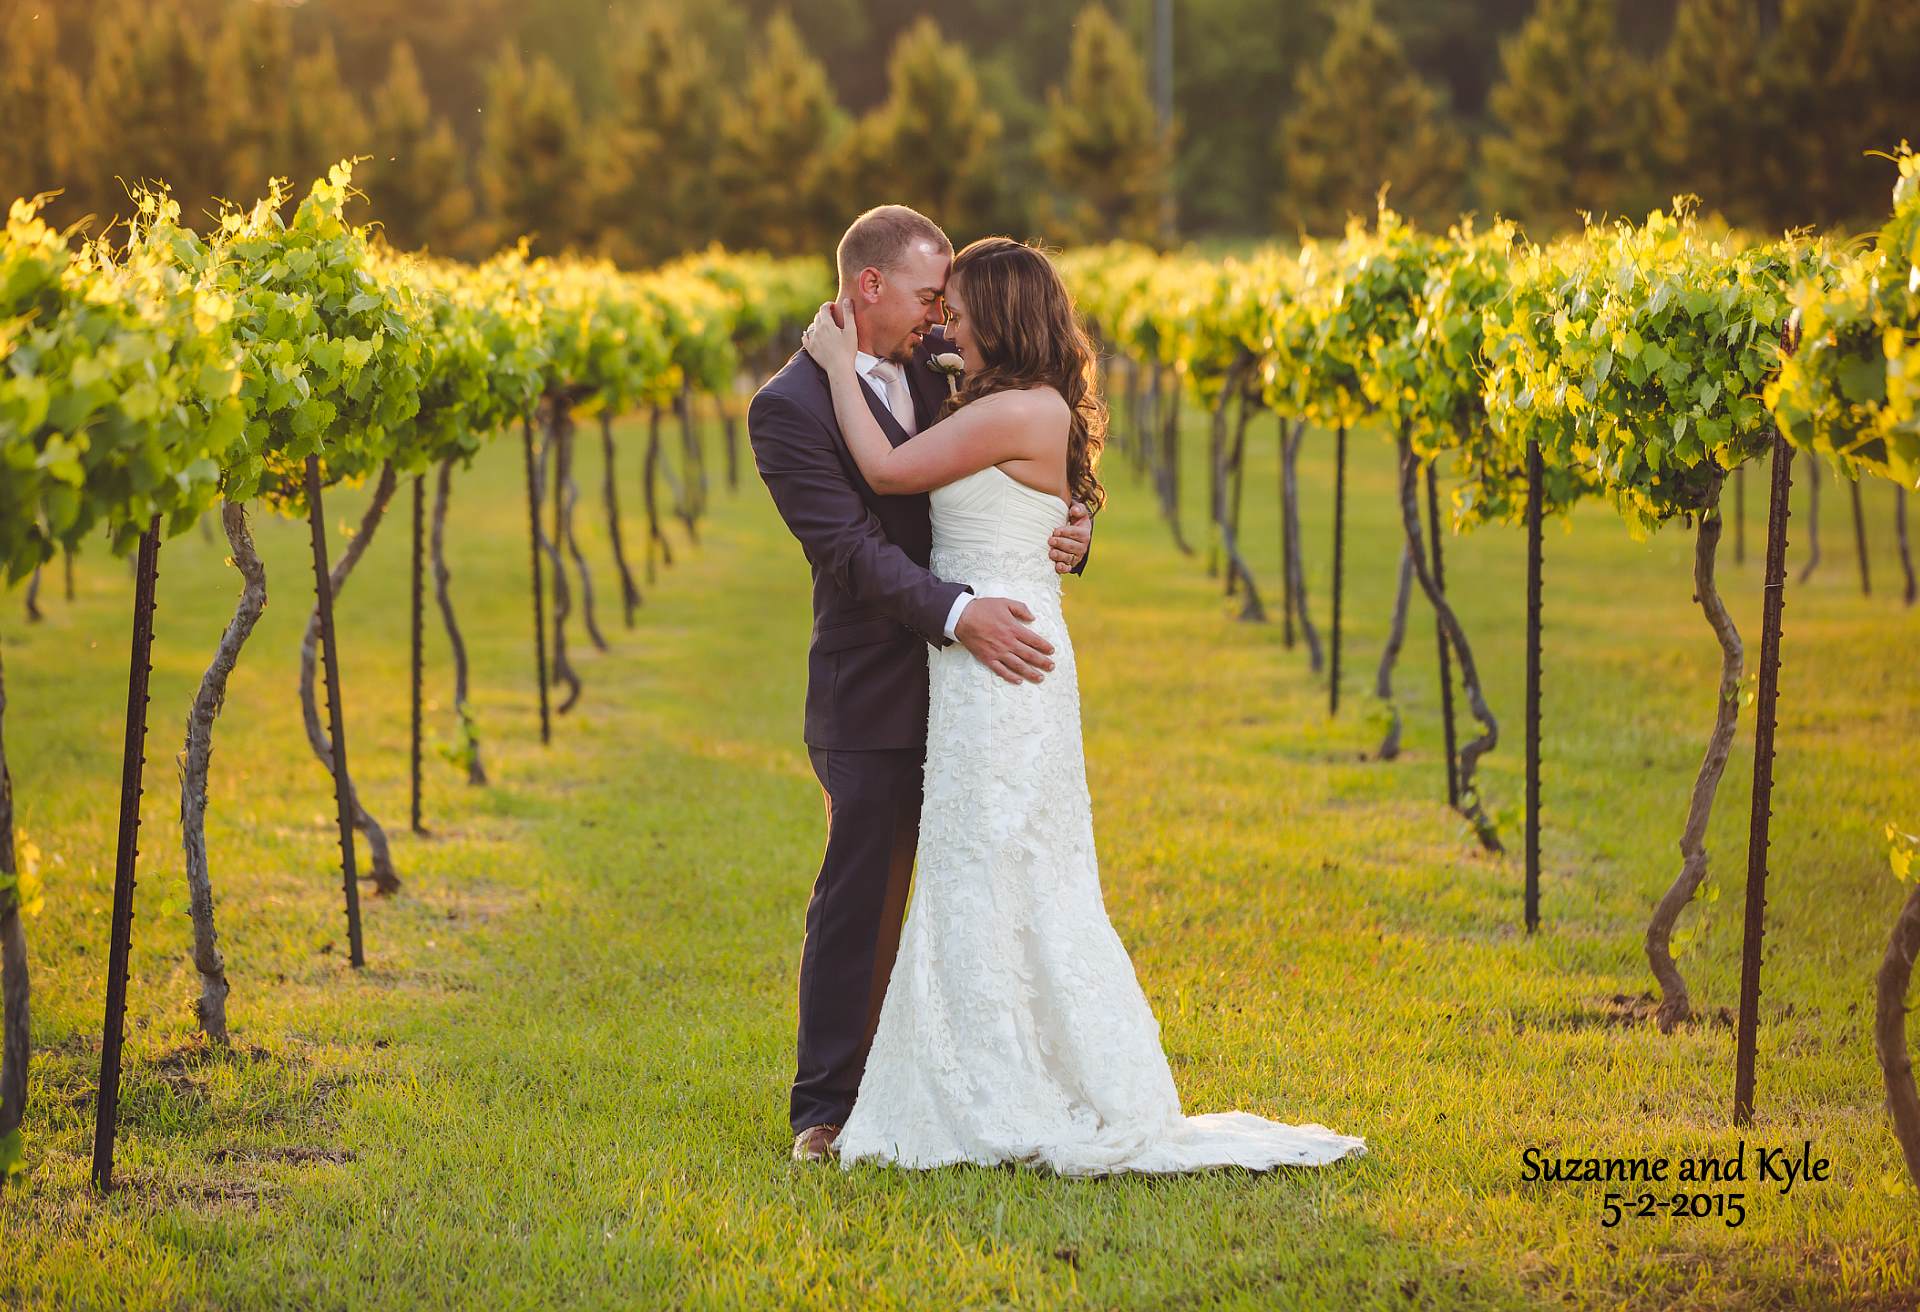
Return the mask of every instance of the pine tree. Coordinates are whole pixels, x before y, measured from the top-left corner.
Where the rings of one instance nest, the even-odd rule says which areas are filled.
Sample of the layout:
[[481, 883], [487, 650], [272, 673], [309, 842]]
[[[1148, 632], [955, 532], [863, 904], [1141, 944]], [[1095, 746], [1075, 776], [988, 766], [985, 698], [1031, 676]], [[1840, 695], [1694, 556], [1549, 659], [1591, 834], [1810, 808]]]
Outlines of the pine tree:
[[1369, 4], [1343, 9], [1319, 60], [1303, 66], [1296, 83], [1294, 108], [1281, 124], [1280, 147], [1286, 184], [1280, 199], [1281, 219], [1309, 232], [1338, 233], [1349, 214], [1372, 215], [1381, 185], [1389, 185], [1388, 201], [1396, 210], [1436, 227], [1456, 217], [1465, 162], [1465, 142], [1444, 110], [1441, 93], [1417, 75], [1394, 35], [1376, 19]]
[[1001, 119], [986, 103], [973, 65], [964, 47], [945, 41], [931, 18], [921, 18], [900, 37], [888, 62], [889, 93], [885, 101], [860, 119], [848, 137], [846, 164], [851, 182], [849, 214], [883, 203], [900, 203], [916, 208], [941, 225], [957, 244], [989, 229], [999, 211]]
[[1127, 35], [1100, 3], [1083, 8], [1076, 23], [1065, 84], [1049, 89], [1046, 122], [1037, 151], [1057, 192], [1051, 229], [1064, 241], [1087, 241], [1122, 238], [1151, 242], [1161, 237], [1161, 211], [1169, 182], [1170, 144], [1158, 125], [1156, 111], [1148, 92], [1144, 63]]
[[848, 216], [834, 185], [834, 165], [847, 121], [828, 83], [825, 69], [807, 48], [798, 28], [783, 11], [769, 23], [765, 41], [749, 65], [741, 94], [724, 109], [713, 172], [727, 201], [715, 234], [730, 246], [786, 253], [818, 252], [830, 248]]
[[1502, 43], [1503, 79], [1489, 95], [1495, 131], [1482, 141], [1480, 186], [1484, 200], [1501, 213], [1523, 220], [1543, 232], [1577, 225], [1579, 211], [1635, 217], [1659, 201], [1647, 177], [1651, 79], [1648, 69], [1630, 57], [1616, 41], [1614, 0], [1541, 0], [1540, 6], [1515, 35]]
[[1776, 225], [1879, 223], [1884, 216], [1893, 171], [1885, 161], [1866, 156], [1867, 150], [1891, 151], [1902, 138], [1920, 139], [1920, 16], [1911, 5], [1885, 4], [1870, 0], [1783, 0], [1779, 24], [1763, 58], [1761, 102], [1771, 145], [1761, 159], [1769, 210]]
[[[1176, 122], [1186, 125], [1175, 160], [1174, 178], [1181, 227], [1239, 232], [1266, 232], [1272, 224], [1274, 197], [1281, 183], [1275, 146], [1278, 127], [1290, 107], [1300, 64], [1322, 49], [1331, 26], [1327, 3], [1275, 3], [1271, 0], [1180, 0], [1173, 57]], [[1122, 17], [1143, 12], [1139, 5], [1115, 6]], [[1408, 0], [1428, 5], [1436, 0]]]
[[522, 63], [512, 44], [504, 46], [490, 72], [481, 168], [482, 184], [489, 212], [500, 240], [529, 236], [534, 253], [553, 254], [575, 245], [584, 229], [581, 192], [582, 134], [579, 111], [571, 88], [550, 60], [538, 55], [529, 66]]
[[355, 176], [355, 183], [366, 193], [390, 243], [404, 249], [427, 247], [442, 254], [474, 253], [474, 198], [467, 184], [465, 158], [446, 121], [432, 112], [411, 47], [404, 40], [393, 47], [388, 76], [375, 101], [373, 119], [374, 159]]
[[323, 37], [311, 52], [300, 57], [294, 64], [290, 91], [281, 98], [284, 135], [280, 143], [281, 157], [273, 172], [289, 176], [296, 194], [289, 211], [313, 180], [323, 177], [331, 166], [343, 158], [373, 153], [369, 125], [356, 97], [342, 80], [333, 40]]
[[[1890, 153], [1903, 138], [1920, 147], [1920, 53], [1920, 5], [1909, 3], [1884, 3], [1875, 7], [1868, 58], [1870, 83], [1873, 89], [1868, 104], [1867, 134], [1870, 146]], [[1886, 160], [1877, 160], [1882, 206], [1896, 173]], [[1884, 208], [1873, 212], [1876, 221], [1884, 216]]]
[[1699, 194], [1707, 210], [1720, 212], [1732, 222], [1765, 224], [1768, 216], [1762, 162], [1769, 150], [1768, 126], [1761, 105], [1761, 40], [1757, 16], [1749, 0], [1682, 0], [1660, 67], [1660, 84], [1655, 102], [1660, 162], [1665, 168], [1665, 192]]
[[0, 205], [44, 192], [63, 191], [63, 195], [44, 211], [49, 220], [63, 226], [84, 214], [99, 188], [96, 149], [78, 79], [57, 60], [59, 33], [54, 10], [16, 4], [0, 30], [0, 47], [7, 55], [0, 63], [0, 104], [7, 107], [7, 125], [0, 133]]
[[589, 189], [603, 246], [616, 260], [635, 265], [653, 264], [710, 242], [718, 199], [712, 170], [721, 112], [714, 71], [704, 41], [682, 21], [677, 8], [658, 2], [650, 4], [618, 41], [612, 63], [613, 105], [591, 142]]
[[100, 179], [89, 203], [99, 209], [101, 231], [110, 219], [130, 211], [126, 186], [143, 179], [165, 181], [181, 208], [183, 222], [203, 225], [223, 184], [220, 152], [209, 145], [219, 139], [223, 118], [210, 93], [206, 42], [174, 0], [121, 0], [102, 13], [94, 33], [94, 56], [86, 91], [87, 104], [98, 129]]
[[222, 129], [211, 147], [218, 151], [222, 196], [246, 206], [265, 191], [269, 178], [286, 170], [284, 102], [294, 75], [295, 59], [289, 10], [278, 4], [249, 4], [230, 5], [212, 47], [209, 74], [216, 104], [222, 108]]

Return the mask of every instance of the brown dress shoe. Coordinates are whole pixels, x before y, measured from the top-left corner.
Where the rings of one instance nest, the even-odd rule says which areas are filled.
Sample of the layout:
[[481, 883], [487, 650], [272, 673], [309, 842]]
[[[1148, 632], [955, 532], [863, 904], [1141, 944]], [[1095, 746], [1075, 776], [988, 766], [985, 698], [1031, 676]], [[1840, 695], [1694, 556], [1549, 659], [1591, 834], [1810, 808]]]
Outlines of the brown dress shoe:
[[842, 1128], [838, 1125], [822, 1124], [808, 1127], [797, 1134], [792, 1149], [792, 1159], [798, 1161], [821, 1161], [838, 1157], [837, 1151], [831, 1144]]

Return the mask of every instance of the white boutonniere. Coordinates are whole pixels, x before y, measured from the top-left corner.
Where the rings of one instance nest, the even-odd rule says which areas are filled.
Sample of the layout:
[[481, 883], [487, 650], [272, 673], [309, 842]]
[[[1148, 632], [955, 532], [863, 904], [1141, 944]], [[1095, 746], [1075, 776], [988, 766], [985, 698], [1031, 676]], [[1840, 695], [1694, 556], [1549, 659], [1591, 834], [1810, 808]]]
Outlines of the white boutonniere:
[[957, 393], [958, 382], [964, 371], [964, 361], [958, 353], [949, 352], [933, 355], [930, 359], [930, 363], [933, 368], [947, 377], [949, 385], [950, 395]]

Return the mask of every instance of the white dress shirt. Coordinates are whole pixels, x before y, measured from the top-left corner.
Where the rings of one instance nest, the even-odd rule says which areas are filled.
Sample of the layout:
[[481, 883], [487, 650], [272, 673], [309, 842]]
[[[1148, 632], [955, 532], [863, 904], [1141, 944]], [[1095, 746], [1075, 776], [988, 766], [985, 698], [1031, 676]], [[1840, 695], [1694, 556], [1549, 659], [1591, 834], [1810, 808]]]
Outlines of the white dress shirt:
[[[894, 414], [884, 380], [873, 376], [872, 369], [882, 362], [880, 358], [864, 351], [857, 351], [855, 359], [856, 372], [890, 412]], [[951, 640], [956, 639], [956, 629], [962, 613], [973, 598], [973, 594], [963, 591], [955, 600], [946, 621], [945, 636]], [[911, 437], [917, 430], [917, 421], [909, 401], [907, 416], [894, 415]], [[896, 365], [904, 372], [905, 367]]]

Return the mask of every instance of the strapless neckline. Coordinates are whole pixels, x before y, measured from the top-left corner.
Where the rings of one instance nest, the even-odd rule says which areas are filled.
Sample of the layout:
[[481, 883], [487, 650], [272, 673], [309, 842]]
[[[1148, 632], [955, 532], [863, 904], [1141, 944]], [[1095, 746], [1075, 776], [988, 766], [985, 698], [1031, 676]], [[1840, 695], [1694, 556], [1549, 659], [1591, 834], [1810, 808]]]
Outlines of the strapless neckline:
[[1050, 493], [1026, 484], [1013, 476], [998, 464], [988, 466], [980, 472], [994, 471], [999, 473], [1015, 488], [1061, 505], [1070, 511], [1071, 507], [1068, 501], [1056, 494]]
[[1071, 508], [1063, 497], [1026, 485], [996, 464], [986, 465], [931, 492], [931, 569], [940, 576], [982, 587], [993, 581], [1018, 581], [1024, 586], [1057, 591], [1058, 579], [1048, 552], [1049, 538], [1070, 520]]

